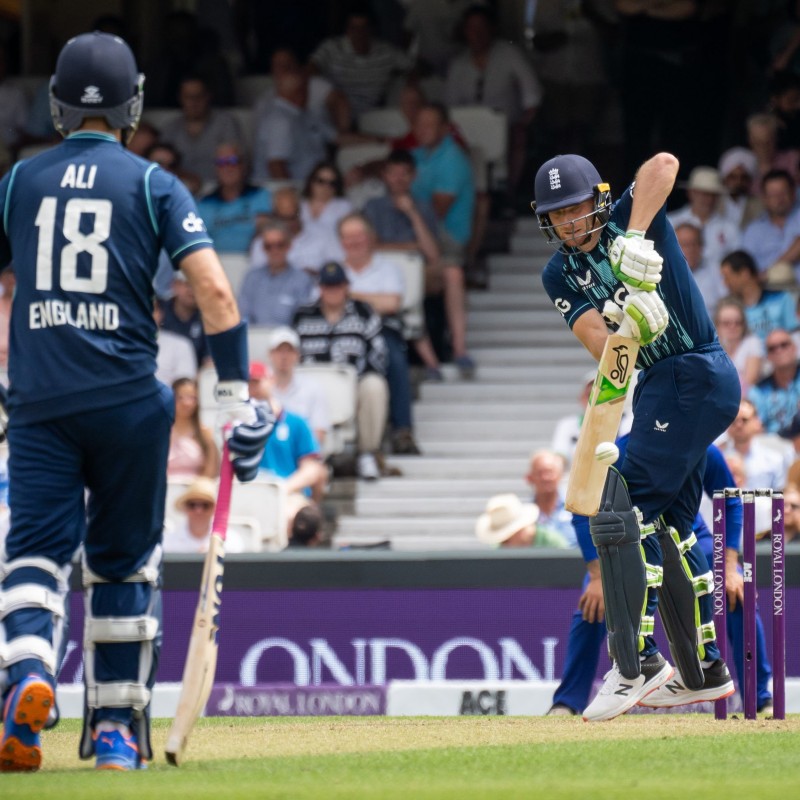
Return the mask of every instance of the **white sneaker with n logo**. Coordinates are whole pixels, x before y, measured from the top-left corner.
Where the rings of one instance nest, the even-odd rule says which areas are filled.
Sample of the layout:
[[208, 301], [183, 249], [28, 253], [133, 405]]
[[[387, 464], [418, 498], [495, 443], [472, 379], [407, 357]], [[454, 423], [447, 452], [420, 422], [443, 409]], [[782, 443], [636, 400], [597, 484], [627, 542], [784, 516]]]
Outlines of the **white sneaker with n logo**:
[[583, 713], [583, 721], [606, 721], [626, 713], [648, 695], [656, 690], [670, 679], [675, 671], [659, 652], [641, 662], [641, 673], [635, 680], [623, 678], [615, 662], [604, 678], [604, 683], [598, 693]]

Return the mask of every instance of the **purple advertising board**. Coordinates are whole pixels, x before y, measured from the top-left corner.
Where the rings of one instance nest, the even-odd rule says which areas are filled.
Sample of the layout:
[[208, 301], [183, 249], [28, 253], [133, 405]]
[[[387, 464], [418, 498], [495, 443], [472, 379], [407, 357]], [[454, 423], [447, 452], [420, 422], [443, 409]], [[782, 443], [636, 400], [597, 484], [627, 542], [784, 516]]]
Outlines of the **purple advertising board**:
[[[262, 684], [286, 684], [292, 686], [383, 686], [390, 680], [493, 679], [559, 680], [562, 671], [571, 619], [579, 594], [577, 589], [546, 588], [404, 589], [247, 590], [225, 590], [223, 594], [216, 682], [255, 687]], [[164, 592], [164, 639], [158, 675], [159, 681], [180, 681], [197, 597], [197, 593], [188, 591]], [[60, 681], [82, 680], [79, 643], [83, 616], [82, 597], [74, 592], [71, 601], [72, 621], [69, 646]], [[792, 610], [800, 608], [800, 588], [788, 587], [787, 675], [800, 676], [800, 637], [792, 634], [797, 624]], [[597, 674], [601, 676], [609, 666], [604, 647]], [[765, 632], [770, 645], [771, 627], [765, 614]], [[666, 637], [657, 624], [656, 637], [665, 644]], [[297, 695], [285, 702], [298, 703]]]

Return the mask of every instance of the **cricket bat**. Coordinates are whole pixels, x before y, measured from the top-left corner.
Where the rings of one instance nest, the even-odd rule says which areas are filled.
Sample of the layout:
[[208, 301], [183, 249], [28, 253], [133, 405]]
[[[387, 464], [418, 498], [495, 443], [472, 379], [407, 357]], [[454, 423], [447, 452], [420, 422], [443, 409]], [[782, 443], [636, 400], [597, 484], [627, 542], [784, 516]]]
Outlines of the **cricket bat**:
[[570, 472], [565, 502], [566, 508], [573, 513], [591, 516], [597, 513], [609, 465], [599, 463], [595, 458], [595, 450], [600, 442], [614, 442], [617, 435], [628, 391], [639, 350], [639, 343], [631, 338], [615, 333], [609, 335], [599, 362], [597, 375], [592, 388], [581, 428]]
[[182, 680], [182, 686], [176, 714], [169, 732], [165, 749], [166, 761], [175, 766], [179, 766], [190, 734], [207, 701], [214, 681], [218, 649], [217, 639], [223, 580], [226, 535], [229, 515], [233, 480], [233, 470], [226, 441], [223, 448], [219, 489], [210, 542], [204, 564], [200, 589]]

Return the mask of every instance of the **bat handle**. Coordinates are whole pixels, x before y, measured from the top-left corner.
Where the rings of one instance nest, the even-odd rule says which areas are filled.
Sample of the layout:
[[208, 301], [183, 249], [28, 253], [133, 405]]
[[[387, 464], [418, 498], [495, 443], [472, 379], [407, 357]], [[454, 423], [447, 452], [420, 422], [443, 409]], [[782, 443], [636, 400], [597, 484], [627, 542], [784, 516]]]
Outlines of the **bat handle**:
[[212, 525], [212, 533], [219, 535], [223, 542], [226, 537], [230, 510], [234, 472], [230, 456], [227, 439], [224, 439], [223, 446], [217, 502]]

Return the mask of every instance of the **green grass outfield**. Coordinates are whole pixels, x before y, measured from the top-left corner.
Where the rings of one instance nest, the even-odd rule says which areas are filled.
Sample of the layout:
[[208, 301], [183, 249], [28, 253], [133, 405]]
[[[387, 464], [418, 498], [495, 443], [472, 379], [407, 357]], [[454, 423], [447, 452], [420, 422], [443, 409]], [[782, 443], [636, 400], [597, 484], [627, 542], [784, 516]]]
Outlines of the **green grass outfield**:
[[39, 774], [0, 775], [0, 798], [62, 799], [77, 798], [212, 798], [216, 800], [270, 798], [325, 800], [329, 798], [503, 798], [628, 798], [684, 800], [693, 797], [790, 799], [798, 796], [800, 781], [800, 718], [796, 714], [786, 721], [730, 719], [720, 723], [705, 715], [634, 715], [605, 723], [587, 724], [575, 718], [540, 717], [209, 719], [198, 722], [181, 768], [168, 767], [162, 756], [168, 721], [158, 719], [153, 726], [157, 758], [147, 771], [136, 773], [97, 772], [76, 757], [79, 722], [71, 719], [43, 736], [44, 764]]

